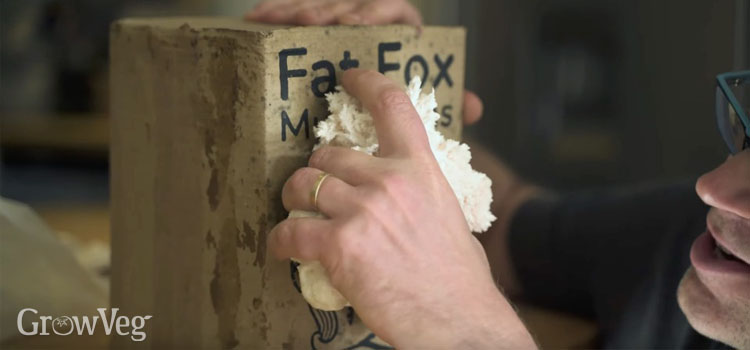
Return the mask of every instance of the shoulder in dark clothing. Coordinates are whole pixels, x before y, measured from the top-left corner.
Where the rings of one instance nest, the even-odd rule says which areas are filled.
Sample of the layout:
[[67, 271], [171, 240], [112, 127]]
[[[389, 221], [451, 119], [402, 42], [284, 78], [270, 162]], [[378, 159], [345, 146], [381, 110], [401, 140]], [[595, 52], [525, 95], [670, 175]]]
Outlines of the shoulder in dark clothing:
[[524, 298], [531, 302], [595, 319], [599, 323], [604, 347], [611, 348], [707, 348], [713, 345], [711, 341], [694, 332], [677, 305], [676, 292], [680, 279], [689, 266], [689, 250], [694, 239], [705, 230], [705, 218], [708, 208], [694, 193], [694, 181], [665, 186], [653, 186], [604, 191], [592, 191], [530, 201], [520, 208], [511, 225], [509, 243], [513, 262], [524, 291]]

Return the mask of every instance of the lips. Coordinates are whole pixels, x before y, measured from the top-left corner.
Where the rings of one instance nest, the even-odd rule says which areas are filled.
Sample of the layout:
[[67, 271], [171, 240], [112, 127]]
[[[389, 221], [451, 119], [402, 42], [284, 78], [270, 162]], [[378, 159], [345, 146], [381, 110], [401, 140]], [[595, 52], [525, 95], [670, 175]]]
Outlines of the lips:
[[715, 252], [718, 256], [719, 257], [727, 260], [731, 260], [740, 262], [744, 262], [742, 260], [738, 258], [724, 247], [721, 243], [715, 240], [716, 248], [715, 247]]
[[750, 274], [750, 266], [745, 262], [738, 259], [725, 257], [723, 253], [717, 251], [717, 247], [716, 242], [709, 232], [705, 232], [696, 239], [692, 246], [690, 256], [692, 264], [699, 272], [715, 274]]
[[691, 261], [696, 270], [704, 274], [718, 275], [731, 274], [743, 274], [750, 277], [750, 248], [744, 243], [750, 236], [750, 228], [746, 219], [740, 218], [713, 208], [707, 216], [707, 231], [697, 238], [693, 244], [690, 255]]
[[746, 264], [750, 264], [750, 222], [746, 219], [714, 208], [709, 213], [707, 217], [707, 229], [716, 243], [717, 250], [722, 256], [735, 259]]

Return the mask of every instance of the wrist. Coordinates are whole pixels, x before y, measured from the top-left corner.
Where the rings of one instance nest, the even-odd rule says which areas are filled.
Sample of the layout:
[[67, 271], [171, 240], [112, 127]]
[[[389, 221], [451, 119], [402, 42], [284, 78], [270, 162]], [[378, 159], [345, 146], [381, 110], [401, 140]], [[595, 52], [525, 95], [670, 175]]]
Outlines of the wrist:
[[[452, 310], [433, 317], [421, 317], [412, 322], [411, 332], [402, 332], [400, 339], [394, 339], [392, 344], [398, 349], [420, 349], [424, 348], [437, 349], [527, 349], [536, 348], [535, 343], [513, 308], [493, 284], [474, 293], [453, 304]], [[425, 312], [417, 313], [423, 316], [430, 314], [435, 316], [435, 308]]]
[[488, 301], [477, 306], [472, 322], [466, 324], [471, 324], [471, 329], [467, 329], [456, 348], [481, 349], [535, 349], [536, 345], [528, 331], [518, 316], [513, 307], [497, 288], [493, 286], [491, 295], [482, 299]]

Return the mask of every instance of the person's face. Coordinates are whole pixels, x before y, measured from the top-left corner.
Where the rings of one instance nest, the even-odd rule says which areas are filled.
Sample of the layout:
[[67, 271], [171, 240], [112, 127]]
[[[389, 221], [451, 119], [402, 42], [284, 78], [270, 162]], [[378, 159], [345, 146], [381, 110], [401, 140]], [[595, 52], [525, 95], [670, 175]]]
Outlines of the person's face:
[[678, 301], [689, 322], [697, 331], [706, 336], [737, 348], [750, 348], [750, 148], [729, 158], [717, 168], [701, 177], [696, 184], [696, 190], [701, 199], [707, 204], [713, 207], [707, 215], [707, 231], [696, 239], [692, 246], [690, 255], [692, 266], [685, 274], [678, 289]]

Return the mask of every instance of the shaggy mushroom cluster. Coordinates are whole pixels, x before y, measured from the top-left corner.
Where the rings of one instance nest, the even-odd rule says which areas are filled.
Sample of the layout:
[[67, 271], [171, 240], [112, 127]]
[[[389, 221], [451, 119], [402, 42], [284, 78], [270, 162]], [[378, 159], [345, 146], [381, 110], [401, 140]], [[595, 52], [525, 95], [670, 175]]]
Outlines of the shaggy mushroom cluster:
[[[415, 77], [409, 84], [406, 92], [423, 122], [432, 151], [443, 173], [453, 190], [459, 202], [470, 229], [474, 232], [485, 232], [496, 218], [489, 209], [492, 201], [491, 180], [484, 174], [476, 171], [470, 166], [471, 154], [468, 145], [444, 137], [435, 127], [440, 115], [434, 111], [437, 106], [434, 89], [428, 94], [421, 94], [421, 82], [419, 77]], [[378, 146], [376, 133], [372, 118], [357, 100], [345, 92], [341, 87], [337, 87], [337, 92], [327, 94], [330, 116], [318, 124], [314, 131], [318, 141], [316, 148], [327, 145], [346, 147], [372, 155], [377, 152]], [[339, 310], [349, 305], [348, 301], [333, 287], [324, 267], [317, 261], [299, 261], [298, 272], [303, 296], [310, 305], [318, 309], [329, 311]], [[319, 212], [291, 211], [288, 217], [322, 216]]]

